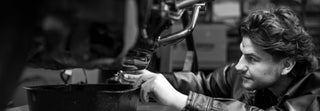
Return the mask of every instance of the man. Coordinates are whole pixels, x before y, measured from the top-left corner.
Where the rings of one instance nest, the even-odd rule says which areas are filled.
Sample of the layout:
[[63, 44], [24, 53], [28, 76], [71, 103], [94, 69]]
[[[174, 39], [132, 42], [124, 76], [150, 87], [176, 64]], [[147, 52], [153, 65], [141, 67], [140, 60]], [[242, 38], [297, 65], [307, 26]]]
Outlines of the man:
[[311, 36], [305, 31], [298, 18], [293, 11], [286, 7], [282, 7], [271, 10], [258, 10], [251, 13], [240, 23], [240, 31], [242, 38], [240, 48], [242, 55], [237, 64], [230, 64], [206, 76], [200, 73], [196, 74], [189, 72], [177, 72], [170, 74], [157, 74], [147, 70], [137, 71], [138, 75], [130, 74], [123, 75], [127, 81], [138, 81], [137, 85], [141, 83], [141, 92], [140, 96], [143, 101], [148, 101], [148, 98], [151, 97], [162, 104], [171, 106], [181, 110], [215, 110], [219, 111], [221, 110], [240, 111], [271, 110], [320, 111], [320, 73], [315, 72], [317, 60], [313, 55], [314, 46]]

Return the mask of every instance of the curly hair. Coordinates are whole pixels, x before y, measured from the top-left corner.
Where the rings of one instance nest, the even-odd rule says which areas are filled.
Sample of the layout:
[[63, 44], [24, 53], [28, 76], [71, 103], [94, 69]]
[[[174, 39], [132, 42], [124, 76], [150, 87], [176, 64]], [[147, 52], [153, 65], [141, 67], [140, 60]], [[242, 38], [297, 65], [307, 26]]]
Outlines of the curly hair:
[[305, 71], [309, 71], [314, 69], [315, 67], [313, 63], [314, 59], [314, 45], [311, 36], [307, 33], [298, 17], [294, 11], [287, 7], [278, 7], [280, 8], [275, 8], [268, 10], [257, 10], [252, 12], [241, 22], [239, 30], [242, 37], [248, 36], [255, 45], [261, 46], [263, 50], [272, 55], [274, 61], [278, 61], [282, 59], [287, 57], [292, 58], [296, 60], [296, 64], [292, 71], [293, 75], [298, 76], [305, 73]]

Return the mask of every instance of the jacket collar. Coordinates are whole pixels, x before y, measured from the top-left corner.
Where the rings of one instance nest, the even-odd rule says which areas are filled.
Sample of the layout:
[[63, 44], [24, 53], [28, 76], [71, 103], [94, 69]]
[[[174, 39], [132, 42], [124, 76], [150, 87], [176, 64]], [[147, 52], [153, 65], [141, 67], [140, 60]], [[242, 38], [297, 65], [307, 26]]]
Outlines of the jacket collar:
[[300, 79], [297, 79], [292, 82], [293, 84], [289, 86], [288, 90], [282, 95], [290, 98], [302, 95], [311, 94], [316, 94], [320, 95], [320, 73], [318, 72], [315, 72], [307, 74]]

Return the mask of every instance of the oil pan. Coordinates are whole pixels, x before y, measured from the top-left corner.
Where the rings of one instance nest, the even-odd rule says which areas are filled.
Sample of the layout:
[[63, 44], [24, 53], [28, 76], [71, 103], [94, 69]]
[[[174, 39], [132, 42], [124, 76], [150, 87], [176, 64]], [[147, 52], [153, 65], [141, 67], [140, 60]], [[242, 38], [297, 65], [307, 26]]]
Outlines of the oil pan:
[[136, 111], [139, 100], [137, 88], [131, 85], [123, 84], [94, 84], [74, 85], [68, 84], [70, 85], [50, 85], [36, 86], [26, 87], [28, 98], [29, 110], [32, 111]]

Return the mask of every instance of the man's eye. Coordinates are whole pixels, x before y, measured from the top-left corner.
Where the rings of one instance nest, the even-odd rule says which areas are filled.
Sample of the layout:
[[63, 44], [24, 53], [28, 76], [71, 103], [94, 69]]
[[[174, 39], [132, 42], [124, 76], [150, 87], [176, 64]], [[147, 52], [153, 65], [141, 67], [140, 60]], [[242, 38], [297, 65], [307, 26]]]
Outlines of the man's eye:
[[249, 62], [257, 62], [257, 58], [256, 60], [255, 58], [250, 56], [246, 56], [246, 60]]

